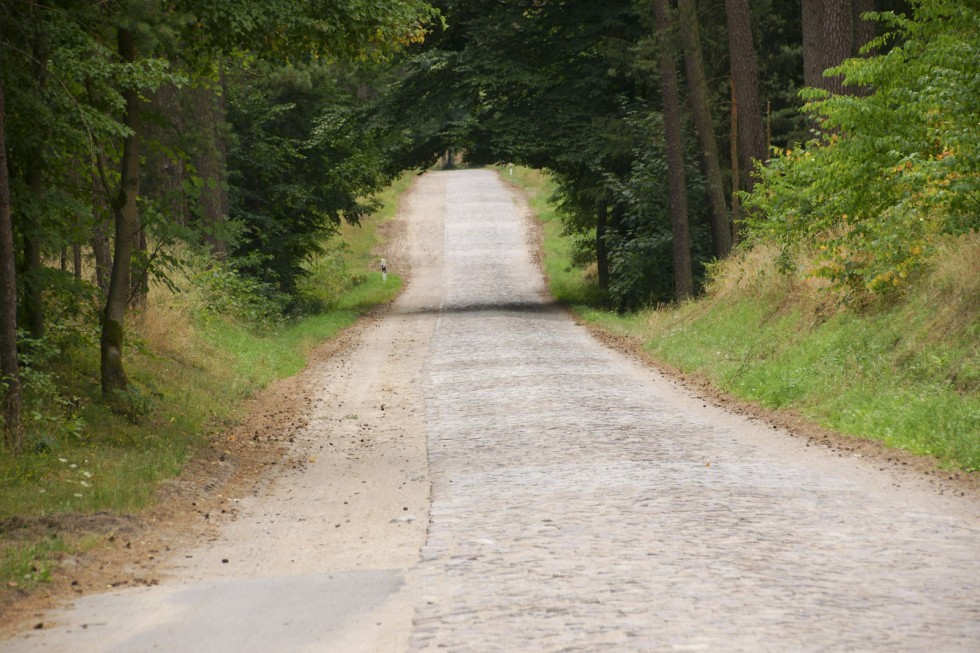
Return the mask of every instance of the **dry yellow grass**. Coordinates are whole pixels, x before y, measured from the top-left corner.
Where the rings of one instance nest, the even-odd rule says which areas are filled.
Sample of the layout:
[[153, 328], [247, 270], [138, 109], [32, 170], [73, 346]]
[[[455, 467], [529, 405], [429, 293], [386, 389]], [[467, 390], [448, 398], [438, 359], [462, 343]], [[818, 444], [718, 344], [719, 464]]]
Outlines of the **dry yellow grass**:
[[972, 233], [944, 242], [939, 246], [935, 265], [918, 287], [918, 292], [933, 305], [934, 311], [928, 326], [930, 332], [938, 338], [976, 328], [980, 317], [980, 233]]

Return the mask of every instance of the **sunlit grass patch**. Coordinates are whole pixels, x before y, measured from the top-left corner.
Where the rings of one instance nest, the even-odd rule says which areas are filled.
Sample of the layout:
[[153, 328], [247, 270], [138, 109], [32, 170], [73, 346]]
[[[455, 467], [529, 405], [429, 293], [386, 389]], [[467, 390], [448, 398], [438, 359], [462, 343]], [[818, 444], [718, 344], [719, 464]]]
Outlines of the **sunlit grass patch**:
[[512, 169], [501, 169], [501, 175], [525, 191], [530, 209], [542, 223], [544, 257], [543, 266], [549, 289], [555, 299], [566, 305], [583, 307], [599, 303], [601, 294], [594, 274], [573, 264], [574, 240], [565, 234], [565, 228], [551, 201], [557, 186], [545, 172], [515, 165]]

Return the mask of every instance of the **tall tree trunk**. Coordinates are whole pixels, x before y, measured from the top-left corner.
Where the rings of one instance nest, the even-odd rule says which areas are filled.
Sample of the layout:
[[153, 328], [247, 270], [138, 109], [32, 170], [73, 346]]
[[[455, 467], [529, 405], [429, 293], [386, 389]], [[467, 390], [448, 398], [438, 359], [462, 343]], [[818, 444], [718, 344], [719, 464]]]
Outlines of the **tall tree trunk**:
[[72, 248], [73, 276], [80, 280], [82, 277], [82, 254], [81, 245], [78, 243], [73, 243]]
[[689, 95], [701, 156], [702, 165], [707, 183], [713, 249], [716, 257], [723, 258], [729, 254], [732, 247], [732, 235], [722, 178], [719, 154], [709, 102], [709, 95], [701, 48], [700, 31], [695, 0], [679, 0], [681, 22], [680, 27], [683, 43]]
[[133, 252], [139, 254], [136, 265], [130, 264], [130, 282], [129, 307], [138, 310], [143, 310], [147, 307], [149, 286], [149, 261], [147, 255], [147, 242], [146, 233], [140, 222], [139, 216], [137, 213], [135, 224], [135, 232], [133, 244]]
[[734, 89], [734, 81], [730, 80], [730, 152], [732, 191], [731, 199], [732, 203], [732, 222], [733, 242], [736, 244], [740, 242], [743, 217], [743, 213], [738, 193], [740, 180], [738, 137], [739, 124], [738, 119], [738, 107]]
[[802, 17], [804, 72], [804, 81], [807, 86], [823, 89], [835, 94], [852, 93], [855, 89], [844, 89], [842, 76], [824, 77], [824, 71], [840, 64], [847, 58], [857, 55], [860, 47], [874, 36], [874, 22], [861, 20], [859, 14], [874, 9], [874, 0], [830, 0], [802, 0]]
[[[865, 57], [876, 56], [878, 53], [877, 49], [873, 48], [867, 52], [862, 52], [862, 48], [877, 36], [877, 25], [875, 21], [862, 18], [865, 13], [877, 10], [877, 0], [854, 0], [853, 4], [854, 14], [854, 39], [852, 57]], [[860, 96], [868, 96], [872, 89], [868, 86], [856, 86], [849, 89], [851, 93]]]
[[[0, 374], [3, 409], [3, 440], [6, 447], [11, 453], [19, 453], [23, 446], [21, 423], [21, 393], [16, 334], [16, 270], [14, 258], [11, 204], [5, 137], [5, 101], [3, 81], [0, 76]], [[0, 48], [0, 58], [4, 54]]]
[[[123, 368], [123, 346], [125, 330], [125, 316], [130, 288], [130, 271], [132, 251], [138, 223], [137, 197], [139, 193], [140, 171], [140, 98], [136, 88], [129, 88], [123, 93], [126, 104], [124, 123], [132, 132], [124, 139], [121, 163], [121, 183], [119, 192], [112, 204], [115, 226], [115, 238], [112, 269], [103, 319], [101, 339], [101, 382], [103, 394], [110, 397], [115, 390], [125, 391], [130, 384]], [[125, 28], [118, 28], [118, 49], [123, 61], [132, 64], [135, 60], [135, 47], [133, 33]]]
[[597, 268], [597, 274], [599, 287], [603, 290], [608, 290], [609, 286], [609, 268], [608, 249], [606, 243], [606, 234], [609, 208], [607, 200], [601, 200], [597, 209], [597, 215], [595, 245]]
[[876, 22], [872, 20], [866, 20], [862, 17], [864, 13], [877, 11], [877, 4], [875, 0], [853, 0], [853, 8], [854, 12], [853, 21], [853, 26], [854, 40], [852, 50], [852, 56], [862, 56], [861, 49], [876, 36]]
[[92, 235], [92, 245], [95, 264], [95, 278], [96, 284], [101, 291], [104, 298], [108, 298], [109, 288], [109, 282], [111, 275], [112, 261], [111, 246], [107, 234], [107, 224], [100, 222], [93, 228]]
[[660, 33], [662, 46], [659, 55], [661, 83], [664, 105], [663, 109], [667, 155], [674, 275], [675, 297], [679, 302], [693, 296], [693, 277], [690, 248], [686, 180], [681, 133], [680, 108], [676, 63], [677, 58], [670, 27], [667, 0], [654, 0], [654, 16], [656, 29]]
[[734, 86], [734, 93], [738, 106], [738, 115], [739, 125], [738, 134], [740, 165], [745, 181], [745, 189], [751, 190], [756, 180], [754, 169], [754, 161], [765, 161], [767, 158], [765, 150], [765, 140], [758, 86], [758, 70], [754, 48], [748, 0], [725, 0], [732, 79]]
[[802, 38], [803, 50], [804, 82], [806, 86], [814, 88], [823, 88], [823, 80], [822, 76], [824, 60], [822, 47], [823, 17], [823, 0], [802, 0]]
[[[823, 23], [823, 45], [825, 49], [826, 58], [824, 64], [825, 69], [839, 65], [846, 59], [852, 56], [854, 45], [853, 12], [851, 0], [823, 0], [825, 11]], [[837, 95], [844, 94], [843, 76], [838, 75], [830, 77], [825, 77], [827, 90]]]
[[224, 241], [219, 237], [221, 224], [227, 219], [228, 207], [226, 149], [224, 124], [226, 120], [226, 109], [224, 99], [224, 77], [223, 64], [219, 62], [219, 89], [207, 86], [203, 87], [194, 94], [195, 112], [203, 124], [199, 125], [203, 135], [195, 160], [198, 173], [204, 182], [201, 192], [201, 212], [204, 222], [206, 240], [215, 256], [222, 259], [226, 257], [227, 253]]

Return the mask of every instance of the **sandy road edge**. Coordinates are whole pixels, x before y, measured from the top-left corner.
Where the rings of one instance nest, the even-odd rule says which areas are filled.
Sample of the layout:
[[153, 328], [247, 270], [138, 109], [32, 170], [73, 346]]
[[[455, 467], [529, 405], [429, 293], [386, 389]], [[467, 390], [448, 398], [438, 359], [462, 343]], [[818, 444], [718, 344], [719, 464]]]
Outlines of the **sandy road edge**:
[[[217, 430], [186, 464], [178, 477], [160, 483], [152, 507], [139, 514], [98, 513], [94, 515], [66, 515], [51, 519], [24, 520], [24, 529], [41, 536], [61, 535], [99, 540], [93, 547], [77, 555], [66, 554], [55, 557], [48, 582], [28, 592], [9, 593], [0, 603], [0, 641], [30, 630], [44, 629], [51, 610], [81, 597], [125, 587], [156, 585], [172, 573], [171, 551], [194, 548], [214, 537], [218, 527], [211, 519], [235, 512], [229, 497], [250, 494], [276, 480], [290, 464], [288, 447], [292, 437], [307, 426], [306, 416], [315, 402], [313, 375], [318, 368], [352, 346], [393, 307], [408, 286], [406, 282], [396, 298], [366, 313], [353, 324], [311, 350], [305, 368], [294, 376], [277, 380], [247, 399], [241, 409], [241, 419], [225, 431]], [[395, 218], [380, 225], [381, 242], [391, 243], [404, 235], [404, 221]], [[406, 281], [411, 272], [408, 257], [395, 254], [398, 272]]]
[[[568, 315], [606, 346], [622, 353], [678, 383], [696, 398], [708, 404], [764, 421], [775, 429], [784, 429], [794, 437], [803, 439], [811, 446], [825, 447], [841, 457], [854, 457], [863, 459], [882, 470], [889, 470], [899, 476], [899, 482], [920, 485], [940, 495], [953, 495], [980, 502], [980, 472], [967, 472], [942, 468], [937, 459], [886, 446], [883, 442], [849, 436], [814, 423], [795, 411], [782, 409], [768, 409], [758, 404], [741, 399], [723, 391], [702, 374], [685, 372], [658, 359], [646, 349], [640, 339], [613, 333], [596, 324], [583, 319], [569, 307], [563, 306]], [[546, 282], [546, 286], [550, 283], [544, 264], [543, 244], [544, 240], [542, 224], [528, 204], [525, 192], [514, 182], [497, 170], [499, 177], [510, 191], [526, 223], [534, 260]]]

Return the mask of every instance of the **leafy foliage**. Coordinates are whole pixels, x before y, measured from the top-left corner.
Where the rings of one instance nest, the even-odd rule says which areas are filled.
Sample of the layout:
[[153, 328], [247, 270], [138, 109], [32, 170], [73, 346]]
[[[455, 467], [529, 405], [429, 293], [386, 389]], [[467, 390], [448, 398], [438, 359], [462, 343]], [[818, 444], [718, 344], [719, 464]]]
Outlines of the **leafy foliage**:
[[342, 218], [355, 223], [375, 206], [369, 197], [390, 179], [383, 174], [379, 150], [373, 147], [369, 136], [354, 122], [354, 90], [345, 88], [334, 67], [314, 62], [303, 66], [257, 66], [243, 71], [229, 83], [229, 119], [237, 138], [229, 152], [230, 216], [242, 229], [232, 252], [240, 270], [270, 287], [288, 300], [296, 294], [298, 281], [306, 272], [305, 263], [322, 252], [321, 243], [334, 233]]
[[980, 55], [980, 12], [970, 4], [945, 0], [920, 0], [911, 19], [887, 12], [875, 17], [893, 30], [870, 45], [878, 48], [895, 39], [900, 43], [883, 55], [848, 60], [829, 73], [843, 73], [847, 84], [869, 88], [868, 95], [830, 95], [818, 90], [805, 90], [806, 110], [820, 119], [824, 135], [800, 148], [783, 150], [767, 167], [758, 167], [763, 182], [746, 201], [759, 212], [753, 226], [757, 234], [780, 242], [788, 254], [815, 244], [815, 264], [808, 273], [829, 279], [834, 286], [853, 292], [879, 292], [900, 286], [929, 260], [940, 235], [977, 231], [980, 205], [980, 128], [975, 111], [980, 104], [980, 75], [976, 63]]

